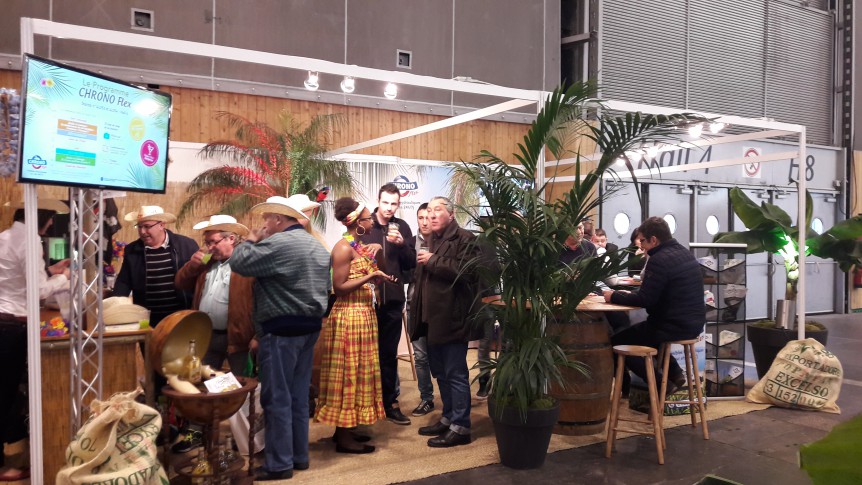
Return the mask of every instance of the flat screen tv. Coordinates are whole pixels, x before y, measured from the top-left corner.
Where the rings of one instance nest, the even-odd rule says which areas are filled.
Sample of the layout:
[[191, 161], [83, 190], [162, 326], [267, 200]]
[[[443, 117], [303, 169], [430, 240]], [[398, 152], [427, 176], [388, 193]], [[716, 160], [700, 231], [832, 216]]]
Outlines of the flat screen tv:
[[141, 87], [36, 56], [25, 55], [23, 72], [23, 109], [18, 177], [19, 182], [154, 193], [164, 193], [166, 189], [168, 142], [172, 101], [170, 94]]

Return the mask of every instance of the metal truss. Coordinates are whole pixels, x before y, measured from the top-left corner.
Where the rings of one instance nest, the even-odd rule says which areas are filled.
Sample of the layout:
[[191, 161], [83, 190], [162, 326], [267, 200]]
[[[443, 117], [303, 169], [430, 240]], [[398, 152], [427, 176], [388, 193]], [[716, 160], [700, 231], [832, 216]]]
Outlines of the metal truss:
[[103, 245], [104, 197], [102, 191], [72, 188], [70, 196], [71, 288], [70, 347], [71, 432], [73, 439], [89, 412], [88, 403], [95, 399], [102, 400], [103, 336], [102, 302], [103, 284]]

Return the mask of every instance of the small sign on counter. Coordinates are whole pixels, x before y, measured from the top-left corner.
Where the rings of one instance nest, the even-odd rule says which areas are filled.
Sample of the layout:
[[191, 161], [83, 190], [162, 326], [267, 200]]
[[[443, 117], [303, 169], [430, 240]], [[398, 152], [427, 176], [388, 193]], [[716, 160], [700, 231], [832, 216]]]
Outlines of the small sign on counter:
[[204, 382], [208, 392], [211, 393], [221, 393], [231, 391], [243, 387], [232, 373], [226, 373], [226, 374], [214, 377]]

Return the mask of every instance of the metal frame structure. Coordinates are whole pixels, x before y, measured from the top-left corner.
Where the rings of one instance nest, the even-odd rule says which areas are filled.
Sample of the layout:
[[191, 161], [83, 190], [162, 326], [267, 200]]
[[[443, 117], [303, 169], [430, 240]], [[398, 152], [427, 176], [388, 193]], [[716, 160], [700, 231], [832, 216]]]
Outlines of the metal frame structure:
[[[72, 188], [70, 198], [71, 278], [70, 357], [70, 375], [71, 405], [70, 419], [72, 439], [88, 415], [89, 408], [84, 402], [88, 396], [93, 399], [102, 399], [103, 330], [102, 307], [103, 281], [102, 271], [104, 255], [101, 245], [103, 241], [103, 229], [104, 197], [102, 191]], [[88, 321], [96, 324], [87, 331]]]
[[[262, 64], [273, 67], [317, 72], [464, 93], [478, 94], [511, 100], [469, 113], [334, 150], [329, 155], [343, 154], [507, 111], [535, 102], [539, 109], [548, 92], [519, 89], [470, 82], [463, 79], [446, 79], [337, 63], [323, 60], [256, 51], [232, 47], [87, 27], [23, 17], [21, 21], [21, 54], [34, 52], [34, 35], [40, 35], [129, 47]], [[750, 127], [761, 131], [747, 135], [751, 140], [772, 138], [781, 135], [798, 135], [798, 149], [777, 155], [722, 160], [677, 167], [656, 169], [655, 174], [679, 170], [695, 170], [720, 166], [794, 158], [804, 160], [806, 153], [806, 130], [804, 126], [761, 119], [754, 119], [705, 113], [698, 113], [721, 122]], [[37, 256], [28, 250], [28, 315], [29, 321], [28, 348], [31, 355], [39, 355], [38, 302], [33, 294], [39, 294], [34, 282], [37, 269]], [[32, 392], [30, 404], [31, 426], [31, 471], [34, 483], [42, 483], [41, 416], [40, 392]], [[612, 110], [641, 112], [651, 114], [679, 113], [678, 109], [624, 102], [606, 101], [605, 107]], [[805, 273], [801, 272], [798, 285], [797, 315], [805, 315]], [[799, 177], [799, 225], [804, 226], [806, 179]], [[28, 220], [35, 220], [36, 191], [34, 186], [25, 185], [25, 200], [28, 210], [34, 213]], [[39, 389], [40, 367], [31, 365], [30, 389]], [[804, 247], [806, 231], [799, 231], [799, 246]], [[804, 250], [799, 257], [799, 265], [804, 268]], [[32, 244], [28, 233], [28, 249], [38, 243], [35, 239]], [[804, 336], [804, 326], [799, 327], [800, 338]], [[28, 223], [28, 231], [35, 233], [35, 228]], [[567, 177], [559, 177], [554, 181], [565, 182]], [[717, 137], [712, 143], [721, 143], [721, 137]]]

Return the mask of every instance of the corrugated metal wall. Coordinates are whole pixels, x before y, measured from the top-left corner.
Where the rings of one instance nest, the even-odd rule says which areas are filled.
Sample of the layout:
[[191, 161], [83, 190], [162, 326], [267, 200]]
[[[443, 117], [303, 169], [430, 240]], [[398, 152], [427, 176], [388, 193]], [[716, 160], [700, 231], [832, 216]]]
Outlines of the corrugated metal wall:
[[682, 109], [768, 118], [807, 125], [809, 143], [832, 145], [833, 117], [833, 58], [834, 24], [831, 12], [803, 7], [798, 3], [779, 0], [668, 0], [661, 2], [633, 2], [621, 0], [602, 1], [600, 81], [603, 98], [656, 104]]

